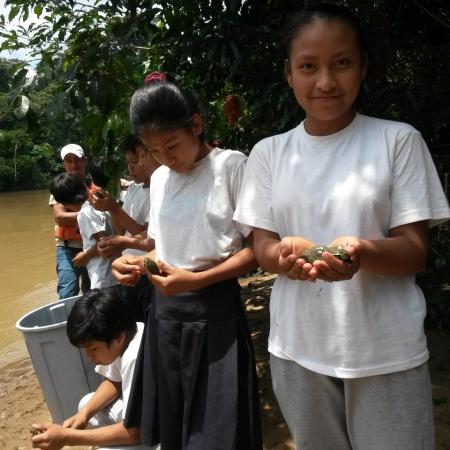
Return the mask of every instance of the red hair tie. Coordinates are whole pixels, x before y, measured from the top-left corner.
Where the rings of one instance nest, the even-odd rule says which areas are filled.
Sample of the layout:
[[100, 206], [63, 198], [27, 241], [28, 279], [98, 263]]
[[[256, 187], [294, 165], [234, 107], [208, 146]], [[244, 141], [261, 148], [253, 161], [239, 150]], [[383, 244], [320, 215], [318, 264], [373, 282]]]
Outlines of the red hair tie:
[[167, 81], [167, 76], [165, 73], [161, 72], [152, 72], [146, 76], [144, 80], [144, 84], [148, 84], [157, 81]]

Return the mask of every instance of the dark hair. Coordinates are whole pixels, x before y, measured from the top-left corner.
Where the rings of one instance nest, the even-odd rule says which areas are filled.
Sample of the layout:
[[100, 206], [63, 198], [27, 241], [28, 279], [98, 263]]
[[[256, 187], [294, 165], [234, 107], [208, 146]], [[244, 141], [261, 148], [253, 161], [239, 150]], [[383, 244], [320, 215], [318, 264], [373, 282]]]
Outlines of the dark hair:
[[88, 164], [88, 170], [94, 184], [99, 187], [105, 189], [108, 187], [108, 184], [110, 180], [110, 177], [105, 174], [101, 168], [100, 164], [94, 161], [90, 161]]
[[73, 306], [69, 314], [67, 321], [67, 335], [72, 345], [79, 347], [85, 342], [92, 340], [102, 341], [109, 344], [124, 331], [131, 339], [137, 331], [136, 322], [130, 309], [114, 288], [108, 288], [106, 289], [92, 289], [80, 297]]
[[[145, 130], [152, 131], [171, 130], [181, 128], [191, 128], [193, 125], [193, 117], [196, 113], [201, 114], [201, 108], [197, 96], [192, 92], [184, 89], [174, 82], [172, 78], [166, 76], [166, 79], [155, 79], [147, 83], [135, 91], [132, 97], [130, 107], [130, 120], [136, 134], [139, 135]], [[203, 132], [199, 138], [204, 139]]]
[[124, 137], [119, 145], [119, 150], [124, 153], [131, 152], [135, 154], [140, 144], [140, 143], [139, 139], [134, 135], [133, 134], [129, 134]]
[[345, 6], [331, 3], [314, 3], [308, 4], [291, 18], [283, 32], [283, 41], [286, 51], [287, 58], [289, 59], [293, 40], [295, 39], [301, 29], [319, 19], [330, 21], [338, 21], [348, 26], [354, 33], [359, 46], [361, 55], [366, 51], [366, 47], [364, 35], [359, 21], [353, 13]]
[[66, 204], [78, 205], [85, 202], [87, 198], [87, 190], [85, 184], [76, 176], [70, 173], [63, 173], [57, 176], [50, 182], [50, 191], [57, 203]]

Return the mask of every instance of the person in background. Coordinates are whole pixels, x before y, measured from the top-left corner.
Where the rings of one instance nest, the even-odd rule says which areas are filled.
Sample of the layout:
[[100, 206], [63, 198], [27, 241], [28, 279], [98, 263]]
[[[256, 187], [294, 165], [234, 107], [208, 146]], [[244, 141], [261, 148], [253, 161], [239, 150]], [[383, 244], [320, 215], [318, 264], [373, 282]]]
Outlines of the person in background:
[[[80, 290], [80, 282], [82, 292], [86, 292], [89, 288], [90, 284], [86, 268], [73, 261], [81, 251], [83, 247], [80, 234], [78, 230], [77, 213], [69, 210], [55, 200], [52, 194], [50, 197], [49, 204], [52, 208], [55, 224], [56, 255], [57, 291], [59, 298], [62, 299], [77, 295]], [[88, 162], [82, 147], [76, 144], [68, 144], [62, 148], [60, 154], [63, 161], [65, 171], [77, 177], [89, 188], [90, 182], [86, 173]]]
[[[234, 219], [253, 228], [255, 253], [262, 267], [278, 275], [271, 293], [269, 350], [273, 387], [283, 415], [293, 436], [297, 449], [306, 450], [434, 450], [433, 411], [427, 361], [429, 357], [423, 325], [426, 309], [424, 295], [415, 283], [415, 274], [425, 266], [428, 254], [428, 229], [449, 219], [450, 210], [428, 149], [420, 133], [408, 124], [365, 116], [355, 111], [353, 106], [368, 68], [367, 55], [360, 25], [355, 17], [345, 6], [313, 3], [292, 18], [286, 30], [286, 78], [298, 103], [305, 111], [306, 119], [288, 132], [264, 139], [255, 145], [249, 157]], [[314, 253], [311, 246], [342, 247]]]
[[69, 173], [64, 173], [55, 177], [50, 184], [50, 191], [57, 202], [62, 204], [68, 211], [77, 212], [77, 220], [80, 234], [82, 238], [83, 246], [83, 251], [79, 253], [79, 258], [82, 258], [87, 268], [91, 284], [91, 288], [105, 288], [117, 285], [117, 282], [111, 272], [111, 260], [108, 258], [104, 258], [98, 254], [96, 250], [97, 244], [100, 240], [113, 233], [113, 229], [110, 218], [108, 213], [95, 210], [90, 203], [89, 193], [83, 182], [76, 176]]
[[78, 299], [69, 314], [67, 321], [67, 334], [71, 344], [84, 350], [88, 358], [97, 365], [94, 370], [105, 378], [95, 392], [88, 394], [81, 399], [77, 413], [64, 421], [62, 425], [47, 423], [37, 423], [32, 426], [40, 433], [31, 439], [34, 448], [49, 449], [55, 450], [64, 446], [87, 445], [106, 450], [105, 446], [114, 445], [114, 450], [157, 450], [159, 446], [151, 447], [140, 445], [140, 430], [136, 428], [124, 428], [123, 418], [128, 402], [136, 358], [141, 340], [144, 324], [135, 322], [127, 306], [116, 292], [93, 289]]
[[[93, 196], [92, 204], [96, 210], [106, 211], [110, 214], [115, 234], [104, 238], [98, 242], [97, 249], [100, 255], [108, 258], [120, 252], [124, 255], [146, 255], [151, 248], [146, 238], [150, 205], [149, 187], [151, 175], [159, 165], [151, 156], [143, 160], [141, 156], [139, 142], [136, 137], [130, 135], [124, 138], [119, 147], [125, 154], [129, 174], [133, 180], [128, 187], [124, 202], [122, 206], [105, 192], [100, 196]], [[122, 286], [123, 294], [125, 300], [132, 310], [137, 321], [144, 321], [145, 313], [154, 296], [154, 287], [143, 273], [135, 286]]]

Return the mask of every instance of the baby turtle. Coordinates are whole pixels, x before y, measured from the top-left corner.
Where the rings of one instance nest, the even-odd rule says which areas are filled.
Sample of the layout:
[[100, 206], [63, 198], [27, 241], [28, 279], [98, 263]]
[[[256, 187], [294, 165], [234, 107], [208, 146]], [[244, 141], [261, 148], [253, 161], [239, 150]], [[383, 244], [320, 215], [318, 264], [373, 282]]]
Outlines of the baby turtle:
[[331, 254], [338, 259], [344, 262], [350, 263], [352, 262], [351, 258], [346, 250], [341, 246], [317, 246], [308, 249], [302, 252], [299, 257], [303, 259], [308, 263], [312, 263], [316, 260], [321, 260], [323, 252], [327, 252]]
[[32, 426], [31, 428], [30, 426], [30, 432], [31, 436], [35, 436], [39, 434], [41, 434], [42, 431]]
[[150, 274], [157, 275], [161, 275], [160, 271], [156, 263], [153, 259], [149, 257], [145, 257], [144, 260], [144, 265], [146, 269]]

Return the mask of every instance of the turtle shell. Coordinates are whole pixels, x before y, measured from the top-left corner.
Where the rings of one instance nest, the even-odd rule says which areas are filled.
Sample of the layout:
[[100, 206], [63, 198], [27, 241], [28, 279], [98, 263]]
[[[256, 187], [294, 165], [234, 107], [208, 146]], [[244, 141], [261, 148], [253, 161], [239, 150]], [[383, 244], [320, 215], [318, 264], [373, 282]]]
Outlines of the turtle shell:
[[149, 257], [145, 257], [144, 260], [144, 266], [149, 273], [155, 275], [160, 275], [160, 272], [158, 267], [156, 263], [153, 259]]
[[317, 246], [308, 249], [302, 252], [299, 257], [303, 259], [308, 263], [312, 263], [316, 260], [322, 259], [323, 252], [327, 252], [331, 254], [338, 259], [344, 262], [350, 263], [352, 262], [351, 258], [346, 250], [341, 246]]

